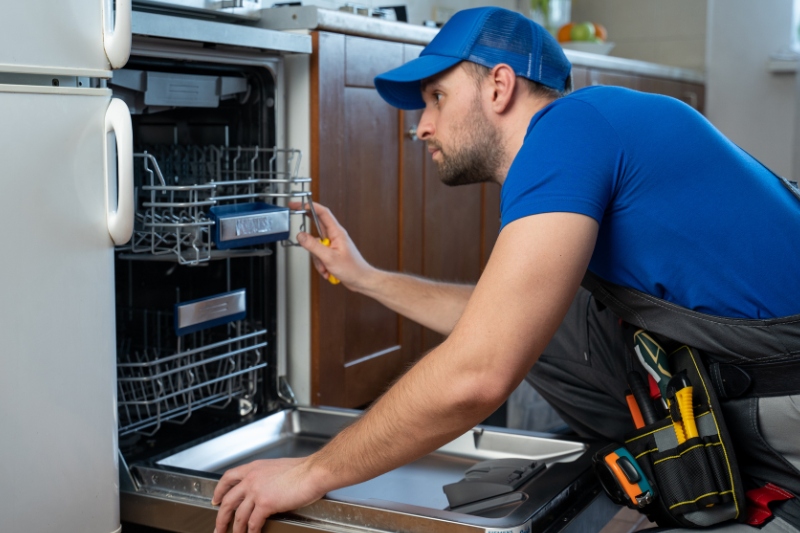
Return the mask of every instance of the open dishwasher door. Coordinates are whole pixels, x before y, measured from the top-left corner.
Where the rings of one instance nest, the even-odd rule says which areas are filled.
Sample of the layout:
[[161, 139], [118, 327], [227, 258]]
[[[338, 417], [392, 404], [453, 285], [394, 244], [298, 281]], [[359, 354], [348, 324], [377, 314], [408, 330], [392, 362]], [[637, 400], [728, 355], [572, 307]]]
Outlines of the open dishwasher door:
[[[420, 532], [438, 531], [457, 532], [478, 532], [583, 531], [597, 531], [617, 510], [600, 492], [591, 468], [591, 457], [597, 445], [539, 434], [479, 426], [429, 455], [367, 482], [333, 491], [320, 501], [292, 513], [273, 517], [268, 523], [269, 531], [312, 530], [335, 531], [358, 530]], [[284, 410], [168, 455], [126, 466], [131, 475], [123, 480], [121, 501], [124, 520], [167, 530], [188, 533], [212, 531], [217, 509], [210, 504], [216, 482], [227, 469], [258, 459], [306, 456], [321, 448], [328, 440], [358, 417], [359, 411], [299, 407]], [[466, 472], [487, 461], [513, 459], [535, 465], [524, 482], [511, 490], [452, 508], [443, 487], [462, 481]]]

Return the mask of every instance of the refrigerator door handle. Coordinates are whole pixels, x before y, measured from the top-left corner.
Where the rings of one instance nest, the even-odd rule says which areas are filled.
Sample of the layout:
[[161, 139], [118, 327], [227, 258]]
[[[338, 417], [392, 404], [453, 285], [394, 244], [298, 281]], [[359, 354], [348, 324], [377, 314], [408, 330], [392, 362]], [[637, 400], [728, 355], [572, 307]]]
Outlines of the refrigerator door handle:
[[[129, 241], [132, 235], [134, 214], [132, 122], [127, 105], [120, 99], [112, 98], [106, 111], [105, 120], [106, 143], [104, 147], [107, 162], [105, 173], [107, 225], [109, 234], [116, 245], [121, 245]], [[115, 162], [108, 161], [109, 155], [107, 142], [108, 133], [115, 133], [117, 158], [117, 200], [115, 209], [110, 205], [109, 190], [113, 190], [110, 181], [114, 177], [108, 172], [109, 165]]]
[[[130, 55], [132, 38], [131, 21], [131, 15], [132, 11], [131, 0], [105, 0], [103, 3], [105, 26], [103, 34], [104, 49], [112, 69], [119, 69], [125, 65]], [[113, 25], [111, 20], [113, 13]], [[116, 8], [113, 7], [116, 1]]]

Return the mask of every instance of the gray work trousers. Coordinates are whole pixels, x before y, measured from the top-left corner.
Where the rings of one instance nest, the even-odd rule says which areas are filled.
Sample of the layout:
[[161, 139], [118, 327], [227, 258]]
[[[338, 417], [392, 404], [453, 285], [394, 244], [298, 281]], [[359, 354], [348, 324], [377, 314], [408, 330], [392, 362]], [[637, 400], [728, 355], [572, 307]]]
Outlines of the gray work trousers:
[[[622, 442], [623, 435], [635, 429], [625, 398], [626, 382], [625, 377], [635, 363], [627, 354], [621, 320], [609, 310], [596, 305], [590, 291], [580, 288], [559, 329], [526, 379], [576, 433], [583, 437]], [[751, 424], [757, 425], [764, 438], [760, 445], [778, 453], [784, 459], [787, 475], [800, 480], [800, 395], [780, 398], [762, 398], [755, 401]], [[769, 533], [794, 533], [800, 530], [781, 517], [777, 516], [760, 530]], [[757, 530], [750, 526], [738, 524], [724, 524], [706, 530], [729, 533], [753, 533]], [[771, 481], [797, 492], [796, 488], [769, 477]], [[790, 523], [800, 523], [792, 517]]]

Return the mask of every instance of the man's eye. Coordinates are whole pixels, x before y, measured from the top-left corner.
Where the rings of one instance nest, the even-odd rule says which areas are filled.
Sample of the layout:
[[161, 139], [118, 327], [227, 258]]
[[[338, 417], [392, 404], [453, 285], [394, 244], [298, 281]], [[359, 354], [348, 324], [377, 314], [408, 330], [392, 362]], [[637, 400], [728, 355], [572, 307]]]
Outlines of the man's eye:
[[438, 104], [441, 99], [442, 96], [441, 93], [434, 93], [433, 96], [435, 100], [436, 103]]

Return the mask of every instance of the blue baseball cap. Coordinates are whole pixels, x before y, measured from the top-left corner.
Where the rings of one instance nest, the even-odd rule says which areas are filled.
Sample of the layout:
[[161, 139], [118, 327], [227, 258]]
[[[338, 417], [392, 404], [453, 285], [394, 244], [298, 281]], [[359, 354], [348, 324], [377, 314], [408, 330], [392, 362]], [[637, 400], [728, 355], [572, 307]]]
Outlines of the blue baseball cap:
[[415, 60], [375, 77], [375, 86], [382, 98], [392, 106], [407, 110], [425, 108], [420, 86], [421, 81], [444, 71], [463, 61], [469, 61], [491, 68], [500, 63], [509, 65], [516, 74], [559, 91], [568, 90], [571, 65], [560, 46], [548, 31], [528, 18], [509, 10], [495, 7], [483, 7], [459, 11], [446, 23]]

